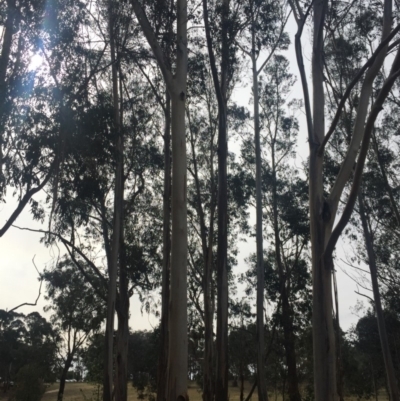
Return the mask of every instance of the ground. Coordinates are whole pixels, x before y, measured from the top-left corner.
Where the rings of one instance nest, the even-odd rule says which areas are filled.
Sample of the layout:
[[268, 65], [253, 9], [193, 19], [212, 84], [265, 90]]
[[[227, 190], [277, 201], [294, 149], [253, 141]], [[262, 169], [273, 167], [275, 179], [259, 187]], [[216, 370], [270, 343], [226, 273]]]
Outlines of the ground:
[[[98, 390], [95, 385], [87, 383], [66, 383], [66, 387], [64, 401], [94, 401], [101, 400], [101, 393], [99, 399], [97, 392]], [[48, 389], [42, 399], [42, 401], [56, 401], [58, 386], [57, 384], [53, 384]], [[202, 401], [202, 397], [198, 387], [195, 385], [189, 385], [189, 401]], [[139, 401], [136, 390], [130, 386], [128, 388], [128, 401]], [[233, 388], [230, 389], [230, 401], [239, 401], [239, 387]], [[250, 389], [250, 385], [246, 387], [245, 394], [247, 394]], [[256, 395], [253, 396], [253, 401], [256, 399]]]
[[[96, 385], [87, 383], [66, 383], [64, 401], [101, 401], [102, 397], [101, 392]], [[48, 388], [41, 401], [56, 401], [58, 389], [58, 383], [54, 383]], [[201, 393], [197, 385], [193, 384], [189, 386], [189, 401], [202, 401]], [[230, 387], [230, 401], [239, 401], [239, 387]], [[136, 390], [133, 387], [129, 386], [128, 391], [128, 401], [139, 401]], [[271, 393], [269, 396], [269, 401], [282, 401], [282, 397], [278, 394]], [[389, 397], [383, 394], [379, 396], [379, 401], [387, 401]], [[245, 385], [245, 398], [250, 390], [250, 384]], [[0, 401], [7, 401], [9, 397], [5, 397], [0, 391]], [[358, 398], [346, 397], [346, 401], [356, 401]], [[257, 401], [257, 393], [255, 392], [252, 398], [252, 401]]]
[[[97, 399], [97, 395], [96, 386], [88, 383], [66, 383], [66, 388], [64, 401], [94, 401], [101, 400], [101, 393]], [[202, 396], [198, 386], [192, 383], [189, 387], [189, 401], [202, 401]], [[41, 401], [56, 401], [57, 390], [58, 388], [57, 383], [51, 386], [43, 397]], [[230, 392], [229, 401], [239, 401], [239, 387], [231, 387], [229, 391]], [[128, 401], [139, 401], [136, 390], [130, 386], [128, 388]], [[280, 394], [270, 393], [269, 396], [269, 401], [282, 401], [282, 398]], [[245, 398], [252, 387], [247, 383], [245, 387]], [[379, 401], [386, 401], [388, 400], [387, 396], [383, 394], [379, 396]], [[256, 390], [252, 397], [252, 401], [258, 401]], [[346, 397], [346, 401], [355, 401], [358, 399]], [[288, 401], [286, 396], [286, 401]]]

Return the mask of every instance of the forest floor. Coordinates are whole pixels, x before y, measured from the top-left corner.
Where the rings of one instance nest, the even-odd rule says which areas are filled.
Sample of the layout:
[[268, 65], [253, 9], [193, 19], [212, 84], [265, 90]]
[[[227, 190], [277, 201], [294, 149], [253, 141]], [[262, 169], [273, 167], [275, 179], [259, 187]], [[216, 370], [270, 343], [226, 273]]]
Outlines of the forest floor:
[[[85, 383], [66, 383], [64, 401], [101, 401], [102, 395], [98, 393], [99, 389], [96, 385]], [[55, 383], [48, 388], [41, 401], [56, 401], [58, 388], [58, 383]], [[194, 383], [189, 385], [189, 401], [202, 401], [202, 395], [198, 386]], [[230, 387], [229, 401], [239, 401], [240, 398], [239, 387]], [[135, 389], [131, 385], [128, 388], [128, 401], [139, 401], [138, 395]], [[282, 401], [281, 394], [269, 393], [269, 401]], [[387, 401], [388, 399], [386, 393], [379, 396], [379, 401]], [[246, 397], [252, 386], [248, 383], [245, 387], [245, 397]], [[345, 397], [346, 401], [355, 401], [359, 399], [356, 397]], [[256, 390], [252, 397], [252, 401], [257, 401], [257, 394]]]
[[[88, 383], [66, 383], [64, 401], [101, 401], [102, 397], [101, 391], [98, 386]], [[41, 401], [56, 401], [59, 383], [53, 383], [46, 391]], [[202, 401], [202, 398], [200, 390], [197, 384], [192, 383], [189, 387], [189, 401]], [[240, 401], [239, 387], [230, 387], [230, 392], [229, 397], [230, 401]], [[138, 395], [134, 387], [128, 386], [128, 401], [139, 401]], [[281, 394], [269, 393], [269, 401], [282, 401]], [[388, 399], [387, 395], [382, 393], [377, 400], [382, 401], [387, 401]], [[10, 398], [0, 392], [0, 401], [6, 401]], [[246, 397], [251, 387], [250, 383], [245, 386], [245, 397]], [[360, 400], [356, 397], [345, 397], [346, 401], [355, 401]], [[257, 401], [257, 393], [255, 392], [252, 397], [252, 401]]]

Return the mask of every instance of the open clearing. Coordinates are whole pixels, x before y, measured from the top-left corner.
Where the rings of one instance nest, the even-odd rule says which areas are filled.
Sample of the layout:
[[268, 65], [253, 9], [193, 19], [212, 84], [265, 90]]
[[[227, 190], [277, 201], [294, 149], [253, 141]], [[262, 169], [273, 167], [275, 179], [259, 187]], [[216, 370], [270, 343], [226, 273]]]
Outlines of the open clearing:
[[[66, 383], [64, 401], [97, 401], [97, 389], [96, 385], [85, 383]], [[56, 401], [58, 386], [58, 382], [49, 387], [42, 399], [42, 401]], [[194, 384], [189, 386], [189, 401], [202, 401], [202, 397], [198, 387]], [[128, 401], [139, 401], [136, 390], [132, 386], [128, 386]], [[240, 401], [239, 387], [234, 388], [230, 388], [230, 401]], [[245, 396], [250, 389], [250, 384], [245, 389]], [[257, 397], [255, 393], [252, 401], [255, 401]], [[272, 395], [271, 400], [275, 399]], [[101, 401], [101, 393], [99, 399]]]
[[[100, 389], [100, 394], [98, 394], [99, 389], [96, 385], [89, 383], [66, 383], [64, 401], [101, 401], [102, 398]], [[53, 383], [47, 390], [42, 399], [42, 401], [57, 401], [58, 383]], [[202, 397], [199, 388], [196, 384], [192, 383], [189, 387], [189, 401], [202, 401]], [[230, 401], [239, 401], [240, 396], [238, 387], [230, 387]], [[128, 401], [139, 401], [136, 390], [130, 386], [128, 388]], [[282, 401], [282, 397], [279, 394], [269, 393], [269, 401]], [[381, 394], [378, 399], [380, 401], [388, 401], [388, 396]], [[0, 401], [7, 401], [9, 398], [0, 392]], [[345, 401], [354, 401], [359, 400], [355, 397], [345, 397]], [[247, 395], [251, 386], [247, 383], [245, 387], [245, 398]], [[258, 401], [256, 390], [252, 397], [252, 401]]]
[[[96, 385], [85, 383], [66, 383], [66, 387], [64, 401], [102, 401], [101, 393], [98, 399], [97, 397], [97, 389]], [[56, 401], [58, 387], [58, 383], [51, 385], [43, 397], [41, 401]], [[202, 397], [198, 387], [195, 383], [189, 384], [189, 401], [202, 401]], [[231, 387], [229, 399], [231, 401], [240, 401], [239, 387]], [[139, 401], [136, 390], [130, 386], [128, 388], [128, 401]], [[269, 393], [269, 401], [282, 401], [282, 397], [279, 394]], [[245, 387], [245, 398], [252, 387], [248, 382]], [[379, 395], [379, 401], [387, 401], [388, 397], [385, 395]], [[345, 397], [346, 401], [356, 401], [357, 397]], [[252, 397], [252, 401], [258, 401], [256, 390]]]

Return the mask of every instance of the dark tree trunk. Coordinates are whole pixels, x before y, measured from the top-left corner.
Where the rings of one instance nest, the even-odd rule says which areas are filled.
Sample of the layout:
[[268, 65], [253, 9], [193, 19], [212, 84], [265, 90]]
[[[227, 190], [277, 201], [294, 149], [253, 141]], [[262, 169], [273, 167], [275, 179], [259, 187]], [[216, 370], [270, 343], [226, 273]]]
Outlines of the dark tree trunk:
[[62, 401], [65, 389], [65, 385], [67, 377], [68, 372], [71, 366], [73, 358], [73, 353], [70, 353], [65, 361], [64, 367], [60, 379], [60, 383], [58, 392], [57, 397], [57, 401]]
[[271, 151], [272, 161], [272, 168], [273, 182], [272, 186], [273, 206], [273, 218], [275, 242], [275, 255], [280, 285], [280, 293], [282, 304], [282, 322], [284, 338], [284, 343], [286, 362], [288, 369], [288, 392], [290, 401], [301, 401], [301, 397], [299, 389], [296, 358], [295, 341], [295, 337], [293, 329], [293, 314], [289, 299], [288, 278], [283, 265], [281, 250], [281, 242], [279, 233], [278, 212], [277, 189], [277, 183], [275, 157], [275, 143], [272, 143]]
[[253, 87], [254, 109], [254, 137], [256, 165], [256, 239], [257, 271], [257, 292], [256, 313], [257, 317], [256, 322], [257, 358], [257, 371], [258, 393], [259, 401], [268, 401], [268, 396], [266, 388], [265, 372], [264, 363], [265, 365], [264, 332], [264, 290], [265, 282], [263, 250], [263, 237], [262, 218], [263, 214], [262, 195], [262, 164], [261, 155], [260, 132], [259, 109], [258, 78], [257, 70], [254, 16], [252, 11], [252, 65]]
[[218, 238], [217, 261], [217, 365], [215, 395], [217, 401], [228, 401], [228, 268], [227, 264], [228, 254], [227, 245], [228, 227], [228, 201], [227, 178], [227, 155], [228, 151], [227, 136], [227, 96], [229, 53], [228, 36], [229, 0], [222, 0], [222, 24], [221, 28], [222, 34], [221, 78], [220, 83], [219, 120], [218, 145]]
[[284, 341], [285, 353], [286, 361], [288, 369], [287, 381], [289, 400], [292, 401], [301, 401], [301, 395], [300, 395], [298, 379], [296, 358], [295, 343], [295, 338], [293, 330], [293, 326], [291, 309], [287, 299], [287, 295], [285, 293], [282, 298], [283, 327], [284, 333]]
[[0, 190], [4, 184], [3, 173], [3, 154], [2, 150], [3, 146], [5, 104], [7, 91], [7, 85], [6, 78], [8, 65], [10, 57], [15, 22], [15, 18], [16, 10], [14, 9], [15, 5], [15, 1], [7, 1], [7, 16], [3, 29], [3, 43], [0, 58]]
[[170, 233], [171, 207], [171, 157], [170, 142], [171, 122], [170, 97], [167, 90], [166, 97], [165, 118], [164, 141], [164, 183], [163, 206], [163, 259], [162, 282], [162, 305], [160, 331], [160, 350], [158, 362], [157, 387], [157, 401], [164, 401], [166, 396], [167, 365], [168, 363], [168, 337], [169, 305], [170, 291], [169, 287], [170, 283], [169, 275], [170, 265], [171, 240]]
[[243, 401], [244, 399], [244, 379], [243, 366], [244, 365], [240, 364], [240, 401]]
[[[205, 329], [204, 342], [203, 389], [203, 401], [212, 401], [214, 397], [213, 374], [213, 318], [214, 318], [212, 286], [213, 250], [215, 201], [213, 183], [210, 191], [211, 195], [209, 228], [207, 236], [207, 230], [203, 206], [195, 145], [195, 141], [192, 130], [190, 130], [190, 142], [192, 150], [193, 162], [193, 172], [196, 188], [196, 201], [199, 220], [202, 249], [204, 269], [202, 281], [204, 306], [204, 327]], [[214, 175], [213, 166], [213, 136], [211, 136], [210, 143], [211, 184], [213, 182]]]
[[207, 0], [203, 0], [203, 10], [205, 30], [210, 64], [214, 86], [218, 104], [219, 119], [218, 132], [218, 197], [217, 201], [218, 213], [218, 218], [217, 222], [218, 228], [217, 251], [217, 326], [216, 355], [217, 363], [216, 370], [215, 399], [219, 401], [227, 401], [228, 395], [228, 290], [227, 257], [227, 232], [228, 222], [227, 209], [228, 205], [227, 200], [227, 94], [229, 57], [228, 32], [229, 0], [222, 0], [222, 19], [221, 23], [222, 43], [221, 50], [222, 54], [221, 59], [221, 77], [219, 77], [213, 48], [211, 31], [209, 22]]
[[384, 317], [379, 288], [377, 267], [372, 236], [368, 224], [367, 217], [364, 205], [362, 193], [362, 187], [360, 190], [358, 197], [360, 214], [368, 257], [368, 262], [370, 269], [373, 292], [375, 304], [375, 309], [382, 351], [387, 377], [387, 386], [391, 401], [399, 401], [400, 397], [398, 385], [391, 354]]
[[128, 356], [129, 334], [129, 313], [130, 299], [128, 291], [127, 263], [124, 242], [124, 237], [121, 226], [120, 262], [119, 277], [119, 292], [116, 305], [116, 309], [118, 320], [118, 324], [116, 338], [116, 352], [115, 365], [116, 369], [115, 386], [115, 401], [127, 401], [127, 390], [128, 374], [127, 372], [128, 364], [127, 360]]
[[112, 401], [113, 395], [113, 372], [114, 340], [114, 326], [118, 265], [118, 261], [120, 253], [120, 248], [123, 219], [123, 139], [121, 127], [121, 118], [119, 104], [119, 95], [118, 86], [119, 82], [116, 61], [116, 46], [114, 34], [114, 20], [113, 1], [109, 0], [109, 20], [110, 46], [112, 66], [112, 83], [113, 91], [114, 121], [114, 127], [116, 135], [116, 166], [115, 177], [114, 200], [113, 226], [111, 255], [111, 259], [108, 268], [107, 316], [105, 334], [103, 394], [103, 401]]

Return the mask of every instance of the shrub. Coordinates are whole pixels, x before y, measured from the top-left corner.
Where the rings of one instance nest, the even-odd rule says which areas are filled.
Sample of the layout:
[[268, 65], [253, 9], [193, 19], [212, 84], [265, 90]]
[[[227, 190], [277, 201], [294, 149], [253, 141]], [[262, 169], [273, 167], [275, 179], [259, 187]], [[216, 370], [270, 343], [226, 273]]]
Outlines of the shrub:
[[33, 364], [29, 364], [21, 368], [17, 375], [16, 385], [15, 392], [15, 401], [40, 401], [45, 391], [45, 385], [44, 385], [40, 369], [39, 367]]

